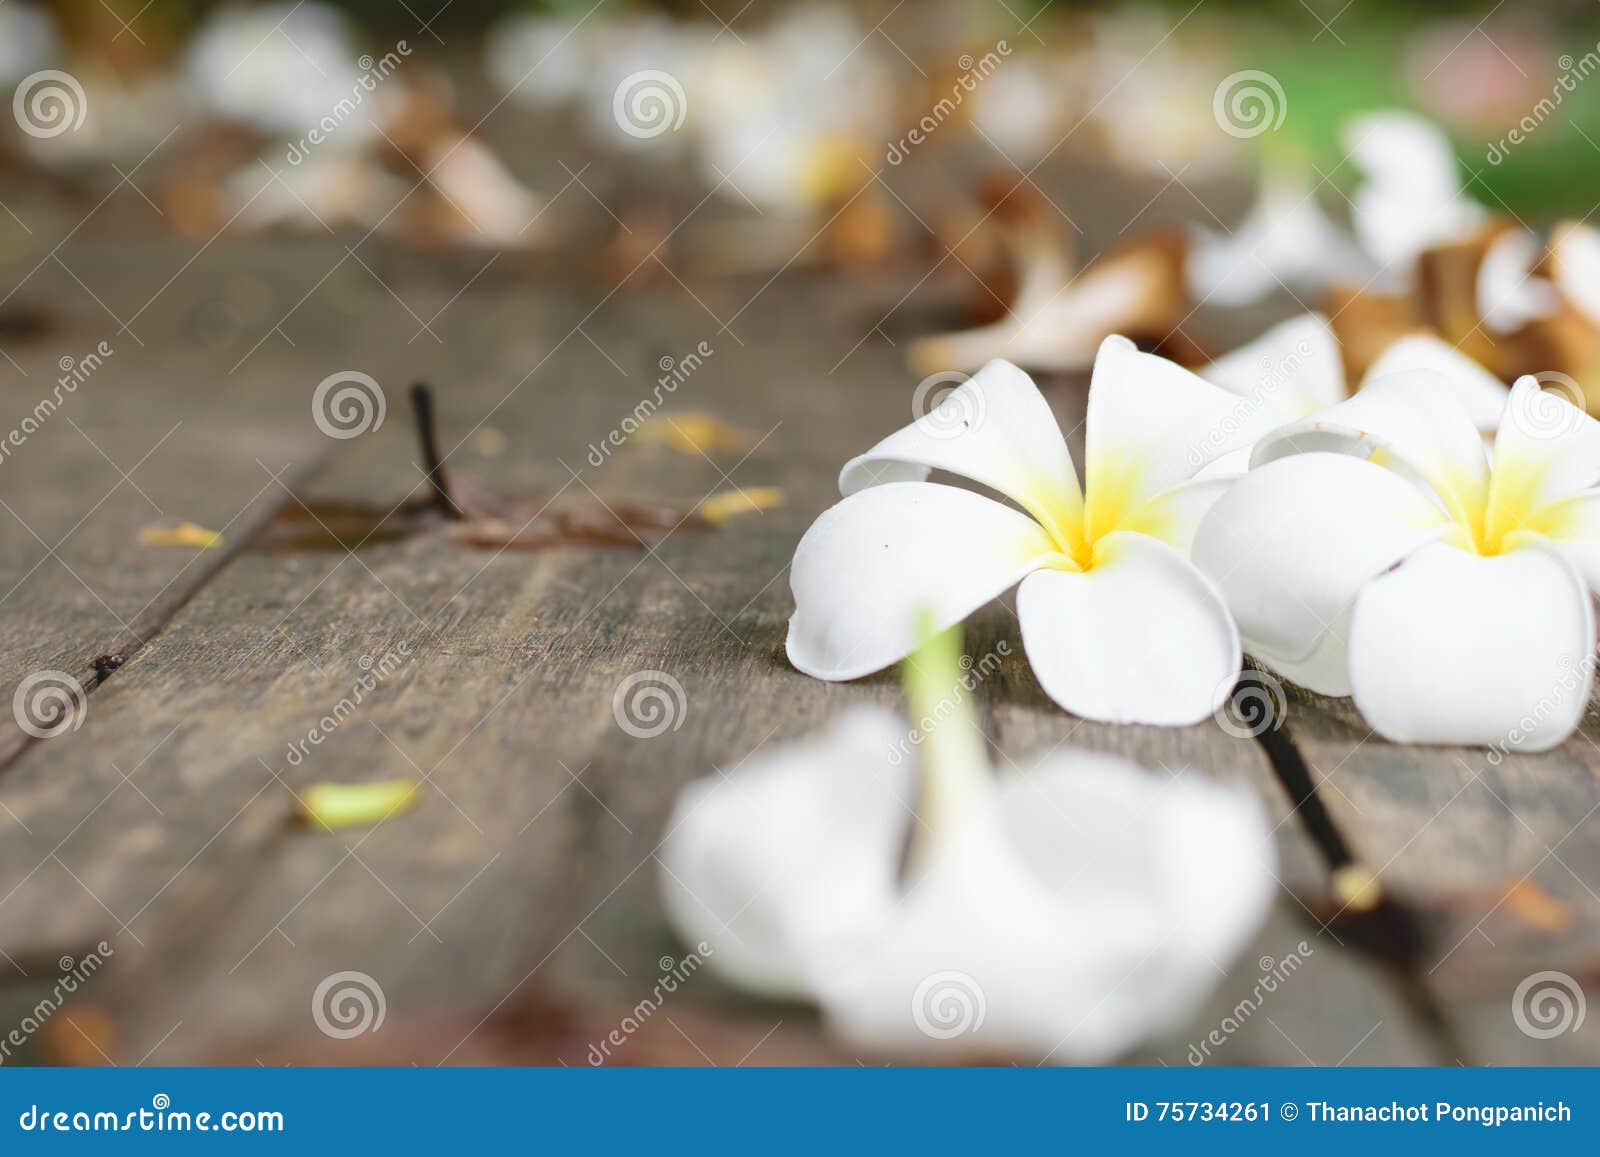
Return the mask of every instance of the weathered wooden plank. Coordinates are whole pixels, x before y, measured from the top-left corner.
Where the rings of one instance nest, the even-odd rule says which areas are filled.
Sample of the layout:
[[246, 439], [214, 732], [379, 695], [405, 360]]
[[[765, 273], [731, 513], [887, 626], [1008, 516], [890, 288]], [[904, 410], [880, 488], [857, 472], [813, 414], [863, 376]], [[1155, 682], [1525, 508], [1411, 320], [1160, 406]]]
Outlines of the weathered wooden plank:
[[[18, 958], [114, 934], [118, 964], [95, 993], [118, 1027], [117, 1054], [171, 1061], [252, 1054], [277, 1037], [317, 1039], [309, 1010], [315, 986], [335, 970], [361, 969], [379, 980], [395, 1019], [514, 1006], [535, 989], [595, 1001], [627, 1000], [654, 983], [663, 957], [679, 954], [656, 903], [653, 850], [677, 789], [714, 766], [729, 768], [767, 741], [805, 732], [851, 701], [896, 702], [888, 676], [835, 687], [802, 677], [782, 660], [788, 554], [812, 516], [831, 501], [837, 465], [866, 442], [908, 419], [909, 385], [895, 351], [875, 338], [838, 361], [871, 322], [860, 302], [884, 295], [875, 285], [856, 295], [805, 283], [776, 285], [739, 313], [760, 286], [696, 285], [695, 300], [673, 289], [609, 300], [467, 291], [438, 327], [444, 344], [432, 366], [448, 448], [483, 414], [508, 441], [499, 457], [483, 457], [470, 440], [450, 466], [496, 473], [499, 484], [585, 502], [645, 498], [686, 508], [727, 483], [783, 485], [790, 505], [714, 531], [684, 526], [651, 550], [469, 551], [440, 533], [345, 551], [250, 552], [234, 560], [97, 696], [86, 728], [33, 749], [0, 781], [0, 797], [29, 830], [0, 848], [0, 944]], [[1245, 778], [1288, 814], [1258, 746], [1207, 727], [1179, 731], [1093, 727], [1060, 714], [1037, 690], [1007, 611], [998, 607], [973, 622], [968, 649], [1013, 648], [982, 696], [995, 743], [1017, 761], [1065, 740], [1124, 753], [1159, 770]], [[1293, 988], [1229, 1036], [1218, 1060], [1419, 1059], [1427, 1049], [1360, 962], [1322, 938]], [[673, 408], [712, 409], [760, 441], [745, 461], [629, 446], [595, 467], [586, 457], [650, 389], [660, 356], [681, 356], [704, 339], [715, 351], [670, 400]], [[1156, 1054], [1174, 1064], [1256, 985], [1261, 957], [1285, 958], [1307, 932], [1297, 895], [1318, 896], [1324, 875], [1293, 823], [1283, 823], [1282, 908], [1191, 1033]], [[293, 792], [318, 779], [370, 779], [423, 772], [433, 785], [416, 811], [371, 830], [328, 836], [292, 823]], [[385, 430], [346, 446], [302, 496], [315, 511], [323, 501], [396, 504], [415, 486], [415, 455], [396, 413]], [[686, 692], [682, 727], [645, 741], [618, 728], [611, 699], [621, 678], [645, 668], [670, 672]], [[403, 642], [412, 652], [302, 761], [288, 755], [362, 678], [361, 655], [380, 660]], [[345, 356], [391, 383], [404, 360], [375, 334]], [[737, 998], [703, 974], [685, 1000], [712, 1010]], [[799, 1025], [807, 1013], [738, 1003], [747, 1019]], [[1309, 998], [1312, 987], [1376, 1011], [1368, 1023]], [[468, 1033], [414, 1059], [474, 1055]], [[1069, 429], [1082, 394], [1056, 391]], [[460, 377], [435, 372], [460, 351]], [[391, 269], [402, 295], [422, 291]]]
[[1285, 729], [1309, 767], [1321, 798], [1359, 863], [1382, 878], [1384, 889], [1413, 911], [1421, 945], [1413, 972], [1455, 1028], [1459, 1042], [1476, 1063], [1593, 1063], [1600, 1054], [1600, 1036], [1591, 1025], [1552, 1041], [1520, 1031], [1510, 1013], [1520, 984], [1535, 973], [1553, 969], [1571, 977], [1573, 985], [1593, 985], [1600, 951], [1600, 789], [1589, 728], [1549, 754], [1517, 755], [1465, 748], [1417, 748], [1392, 745], [1371, 733], [1350, 702], [1330, 700], [1296, 690]]

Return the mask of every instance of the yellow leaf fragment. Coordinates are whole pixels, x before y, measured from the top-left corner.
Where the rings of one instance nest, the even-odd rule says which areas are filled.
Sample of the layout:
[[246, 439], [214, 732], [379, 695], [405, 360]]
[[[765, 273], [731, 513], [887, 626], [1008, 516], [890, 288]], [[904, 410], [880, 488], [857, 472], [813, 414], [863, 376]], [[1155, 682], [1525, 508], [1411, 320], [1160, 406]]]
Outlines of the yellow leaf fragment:
[[141, 529], [138, 536], [141, 543], [148, 545], [199, 548], [209, 548], [222, 544], [223, 538], [222, 533], [207, 529], [192, 522], [184, 521], [174, 527], [162, 526], [148, 526]]
[[735, 488], [719, 492], [705, 499], [696, 510], [701, 518], [716, 525], [722, 525], [733, 517], [781, 506], [784, 501], [783, 491], [780, 487], [766, 486], [764, 487]]
[[1381, 887], [1377, 878], [1367, 869], [1355, 864], [1348, 864], [1333, 872], [1332, 885], [1335, 897], [1346, 908], [1357, 913], [1369, 912], [1376, 907], [1382, 898]]
[[712, 415], [700, 413], [684, 413], [671, 415], [658, 415], [647, 420], [632, 437], [641, 444], [663, 445], [686, 454], [700, 454], [718, 451], [736, 451], [744, 449], [749, 442], [746, 433]]
[[311, 786], [301, 793], [297, 812], [302, 822], [329, 830], [378, 823], [412, 807], [420, 791], [420, 782], [410, 779], [398, 779], [364, 784], [319, 783]]

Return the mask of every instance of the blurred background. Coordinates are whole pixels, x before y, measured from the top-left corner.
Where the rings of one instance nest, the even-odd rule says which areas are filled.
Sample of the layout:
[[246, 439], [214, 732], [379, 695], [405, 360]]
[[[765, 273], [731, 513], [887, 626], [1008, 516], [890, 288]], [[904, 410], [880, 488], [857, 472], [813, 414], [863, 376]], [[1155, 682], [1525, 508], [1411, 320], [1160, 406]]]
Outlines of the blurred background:
[[[492, 3], [487, 0], [312, 0], [254, 4], [131, 0], [8, 0], [0, 6], [0, 78], [10, 87], [49, 69], [69, 74], [72, 85], [37, 80], [2, 135], [7, 212], [0, 214], [0, 257], [24, 259], [34, 218], [13, 200], [42, 199], [71, 223], [110, 188], [132, 184], [142, 195], [118, 198], [91, 225], [160, 228], [205, 238], [236, 214], [238, 228], [374, 228], [411, 242], [526, 247], [628, 235], [636, 219], [679, 220], [672, 208], [710, 193], [735, 217], [807, 214], [841, 202], [875, 171], [908, 203], [886, 198], [867, 234], [961, 213], [976, 172], [1039, 166], [1039, 185], [1067, 164], [1099, 164], [1205, 191], [1211, 181], [1251, 180], [1264, 155], [1287, 155], [1329, 178], [1318, 194], [1334, 208], [1358, 175], [1340, 164], [1339, 127], [1355, 111], [1393, 105], [1421, 111], [1452, 135], [1475, 198], [1522, 217], [1584, 216], [1600, 164], [1600, 85], [1589, 86], [1600, 22], [1587, 0], [1534, 3], [1226, 3], [1038, 4], [1025, 0], [841, 3], [717, 0], [670, 3]], [[1219, 135], [1212, 124], [1213, 92], [1222, 78], [1248, 68], [1269, 72], [1292, 113], [1268, 132]], [[386, 217], [407, 187], [463, 133], [475, 148], [455, 151], [432, 188]], [[937, 103], [967, 85], [971, 88], [922, 144], [902, 139]], [[654, 71], [667, 82], [642, 77], [620, 124], [617, 87], [624, 78]], [[1516, 148], [1496, 148], [1531, 113], [1539, 123]], [[695, 231], [673, 240], [686, 257], [706, 257]], [[942, 192], [917, 176], [931, 168], [949, 182]]]

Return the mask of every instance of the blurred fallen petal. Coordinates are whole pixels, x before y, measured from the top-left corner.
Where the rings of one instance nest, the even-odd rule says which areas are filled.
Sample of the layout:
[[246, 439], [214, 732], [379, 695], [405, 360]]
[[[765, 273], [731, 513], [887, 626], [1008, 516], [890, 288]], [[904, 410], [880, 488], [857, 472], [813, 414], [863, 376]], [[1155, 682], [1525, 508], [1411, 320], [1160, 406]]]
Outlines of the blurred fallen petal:
[[1026, 368], [1049, 371], [1083, 370], [1091, 366], [1102, 339], [1114, 333], [1143, 338], [1164, 338], [1176, 329], [1185, 312], [1186, 291], [1183, 268], [1186, 243], [1180, 235], [1161, 233], [1100, 257], [1075, 278], [1050, 286], [1061, 270], [1058, 256], [1050, 255], [1049, 278], [1030, 264], [1021, 270], [1018, 295], [1005, 319], [986, 327], [921, 338], [911, 344], [907, 357], [913, 372], [974, 371], [992, 359], [1003, 358]]
[[220, 545], [223, 540], [222, 533], [204, 528], [195, 523], [184, 521], [173, 527], [151, 526], [140, 529], [138, 537], [140, 542], [146, 545], [198, 548], [204, 549]]
[[750, 439], [745, 432], [712, 415], [700, 413], [659, 414], [647, 420], [628, 440], [643, 445], [663, 445], [685, 454], [701, 454], [722, 451], [740, 451], [747, 447]]
[[221, 184], [222, 212], [248, 230], [286, 227], [318, 233], [343, 224], [376, 228], [409, 191], [407, 186], [358, 153], [331, 151], [311, 155], [299, 163], [276, 169], [261, 161], [251, 162], [225, 177]]
[[1464, 193], [1453, 148], [1442, 131], [1426, 119], [1408, 112], [1389, 110], [1359, 116], [1344, 128], [1345, 151], [1367, 178], [1352, 196], [1352, 222], [1355, 234], [1368, 254], [1381, 266], [1389, 286], [1410, 285], [1416, 259], [1425, 249], [1466, 238], [1484, 222], [1488, 212]]
[[741, 515], [778, 507], [784, 502], [784, 494], [781, 488], [773, 486], [738, 488], [722, 491], [704, 500], [697, 509], [698, 516], [715, 525], [722, 525], [730, 519]]
[[378, 823], [413, 806], [420, 792], [420, 782], [410, 779], [398, 779], [364, 784], [318, 783], [306, 788], [299, 796], [297, 815], [305, 824], [330, 830]]
[[1196, 227], [1185, 267], [1190, 293], [1200, 302], [1229, 307], [1248, 305], [1279, 291], [1298, 295], [1324, 291], [1334, 282], [1356, 278], [1365, 279], [1370, 267], [1351, 238], [1325, 215], [1308, 180], [1297, 172], [1271, 170], [1264, 176], [1257, 201], [1231, 234]]
[[1557, 226], [1552, 235], [1550, 246], [1550, 261], [1555, 283], [1563, 297], [1588, 320], [1600, 325], [1600, 231], [1586, 223], [1567, 221]]
[[1533, 273], [1544, 252], [1536, 235], [1520, 228], [1507, 228], [1487, 246], [1478, 267], [1475, 286], [1478, 311], [1486, 328], [1496, 335], [1510, 334], [1532, 321], [1550, 316], [1559, 306], [1559, 295], [1553, 283]]

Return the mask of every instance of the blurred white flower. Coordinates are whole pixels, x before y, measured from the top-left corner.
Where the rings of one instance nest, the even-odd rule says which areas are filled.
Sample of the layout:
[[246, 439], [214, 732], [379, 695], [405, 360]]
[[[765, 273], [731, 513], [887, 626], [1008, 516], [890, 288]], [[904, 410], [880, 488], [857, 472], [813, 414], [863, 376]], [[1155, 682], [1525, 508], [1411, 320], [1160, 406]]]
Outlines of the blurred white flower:
[[1590, 589], [1600, 581], [1600, 424], [1529, 376], [1518, 380], [1506, 403], [1490, 459], [1457, 386], [1436, 370], [1413, 368], [1382, 374], [1347, 401], [1267, 435], [1255, 449], [1254, 468], [1212, 507], [1194, 539], [1194, 562], [1222, 591], [1252, 654], [1313, 691], [1352, 696], [1370, 726], [1391, 741], [1490, 745], [1540, 751], [1560, 743], [1576, 726], [1588, 701], [1595, 639]]
[[1347, 154], [1367, 179], [1352, 195], [1353, 228], [1364, 249], [1380, 265], [1390, 285], [1410, 285], [1417, 256], [1428, 248], [1469, 237], [1487, 218], [1486, 209], [1464, 193], [1454, 152], [1447, 137], [1429, 121], [1412, 113], [1392, 110], [1361, 115], [1345, 126], [1344, 141]]
[[910, 732], [885, 710], [844, 715], [830, 730], [759, 753], [741, 770], [695, 782], [680, 795], [661, 853], [663, 897], [673, 923], [686, 940], [713, 946], [708, 965], [732, 981], [763, 995], [811, 1000], [821, 1007], [830, 1030], [861, 1048], [962, 1058], [981, 1056], [1056, 1063], [1107, 1061], [1155, 1034], [1182, 1026], [1262, 919], [1272, 897], [1275, 856], [1263, 810], [1250, 794], [1190, 777], [1163, 779], [1117, 757], [1064, 748], [1028, 770], [996, 779], [959, 683], [956, 631], [925, 644], [907, 664], [907, 689], [917, 729]]
[[[911, 424], [845, 465], [839, 480], [844, 500], [820, 516], [798, 545], [790, 573], [796, 609], [789, 626], [787, 654], [798, 670], [829, 681], [858, 678], [896, 662], [913, 650], [912, 610], [928, 607], [939, 629], [950, 626], [1020, 582], [1016, 607], [1028, 656], [1044, 691], [1061, 706], [1084, 717], [1114, 722], [1180, 725], [1201, 721], [1225, 699], [1240, 664], [1239, 640], [1219, 596], [1186, 559], [1195, 524], [1231, 480], [1193, 478], [1208, 461], [1252, 440], [1259, 431], [1250, 420], [1235, 424], [1236, 398], [1170, 362], [1138, 351], [1125, 337], [1106, 338], [1095, 362], [1088, 403], [1086, 481], [1083, 487], [1048, 403], [1029, 377], [1010, 363], [994, 361]], [[963, 476], [1015, 502], [1021, 511], [973, 491], [925, 481], [935, 468]]]
[[1243, 306], [1281, 291], [1296, 295], [1320, 292], [1339, 281], [1368, 276], [1371, 267], [1348, 235], [1325, 215], [1308, 181], [1301, 175], [1274, 170], [1265, 173], [1256, 203], [1230, 234], [1195, 226], [1186, 266], [1189, 290], [1200, 302], [1223, 306]]
[[362, 72], [348, 23], [342, 13], [327, 4], [281, 2], [246, 8], [225, 7], [212, 14], [196, 32], [187, 49], [186, 72], [199, 105], [216, 116], [250, 126], [265, 134], [300, 138], [347, 102], [360, 105], [347, 115], [340, 115], [338, 131], [329, 134], [330, 147], [356, 148], [369, 143], [387, 110], [388, 98], [383, 88], [367, 93], [360, 88]]
[[591, 55], [592, 31], [572, 15], [524, 12], [507, 15], [492, 25], [485, 37], [485, 68], [500, 94], [537, 109], [576, 101], [592, 82]]
[[1600, 325], [1600, 231], [1583, 222], [1565, 222], [1554, 231], [1550, 247], [1555, 284], [1564, 298], [1593, 324]]
[[1485, 327], [1493, 334], [1509, 335], [1531, 322], [1548, 317], [1558, 309], [1561, 300], [1556, 288], [1549, 280], [1532, 272], [1545, 252], [1537, 236], [1529, 231], [1512, 228], [1499, 235], [1487, 248], [1478, 267], [1475, 288], [1477, 306]]

